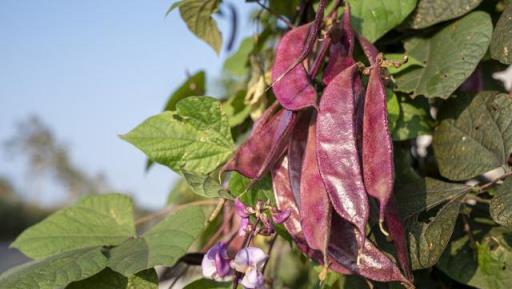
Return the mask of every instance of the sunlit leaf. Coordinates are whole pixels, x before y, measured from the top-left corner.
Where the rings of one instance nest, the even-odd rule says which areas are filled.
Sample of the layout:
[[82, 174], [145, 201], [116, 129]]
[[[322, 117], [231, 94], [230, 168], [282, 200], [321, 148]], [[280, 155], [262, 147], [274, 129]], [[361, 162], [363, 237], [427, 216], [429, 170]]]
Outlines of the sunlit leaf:
[[222, 36], [215, 20], [212, 16], [218, 9], [220, 0], [182, 0], [179, 6], [180, 15], [187, 25], [190, 31], [194, 33], [198, 37], [204, 41], [214, 49], [217, 54], [219, 54], [222, 46]]
[[127, 134], [121, 137], [144, 152], [153, 161], [167, 166], [177, 172], [182, 170], [196, 174], [208, 174], [224, 162], [232, 153], [234, 146], [227, 117], [223, 112], [218, 101], [209, 97], [189, 97], [179, 102], [176, 107], [176, 112], [164, 112], [148, 119]]
[[146, 232], [142, 236], [128, 240], [111, 250], [110, 255], [109, 267], [125, 276], [129, 276], [140, 271], [151, 268], [158, 265], [166, 265], [171, 266], [182, 256], [186, 253], [191, 244], [196, 240], [200, 233], [204, 228], [205, 218], [202, 210], [198, 207], [188, 207], [169, 216]]
[[42, 221], [24, 231], [11, 246], [18, 249], [28, 256], [37, 259], [72, 250], [94, 246], [110, 246], [119, 244], [128, 238], [135, 236], [135, 230], [133, 218], [133, 204], [129, 197], [118, 194], [90, 196], [84, 198], [71, 207], [58, 211]]
[[52, 256], [48, 258], [29, 262], [11, 269], [0, 275], [0, 289], [51, 289], [62, 288], [72, 282], [87, 278], [99, 272], [104, 269], [107, 263], [107, 258], [102, 251], [101, 247], [90, 247], [66, 252]]

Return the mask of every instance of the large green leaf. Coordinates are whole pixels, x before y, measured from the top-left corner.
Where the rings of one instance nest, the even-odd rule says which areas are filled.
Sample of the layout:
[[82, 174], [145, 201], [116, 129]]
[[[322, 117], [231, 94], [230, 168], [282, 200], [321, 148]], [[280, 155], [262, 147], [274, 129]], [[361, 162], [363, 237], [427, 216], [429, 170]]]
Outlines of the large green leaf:
[[158, 265], [173, 265], [179, 258], [185, 254], [190, 246], [199, 235], [204, 228], [205, 218], [202, 210], [198, 207], [188, 207], [177, 212], [169, 216], [146, 232], [140, 237], [128, 240], [111, 250], [111, 257], [109, 263], [109, 267], [125, 276], [129, 276], [142, 270], [148, 269]]
[[[170, 95], [164, 108], [164, 111], [175, 111], [177, 102], [185, 98], [192, 96], [203, 96], [206, 92], [205, 71], [200, 71], [195, 74], [191, 76], [179, 87]], [[146, 170], [149, 170], [154, 163], [154, 162], [148, 159], [146, 165]], [[179, 5], [182, 2], [177, 2], [173, 4]]]
[[394, 141], [405, 140], [415, 138], [421, 135], [431, 134], [431, 123], [433, 122], [430, 116], [429, 110], [430, 108], [427, 100], [422, 97], [417, 97], [414, 99], [409, 98], [408, 96], [398, 95], [399, 113], [395, 120], [394, 125], [391, 131], [392, 137]]
[[487, 50], [492, 34], [492, 25], [489, 14], [479, 11], [470, 14], [448, 25], [430, 38], [413, 38], [406, 41], [405, 46], [407, 53], [413, 57], [425, 63], [425, 67], [414, 67], [407, 69], [396, 75], [397, 90], [408, 93], [412, 93], [412, 97], [420, 95], [430, 98], [436, 97], [447, 98], [452, 94], [475, 69]]
[[472, 244], [469, 238], [465, 236], [451, 242], [448, 248], [441, 258], [437, 266], [442, 271], [450, 277], [461, 283], [482, 289], [509, 289], [512, 281], [512, 235], [500, 228], [496, 228], [491, 231], [475, 244]]
[[90, 196], [84, 198], [71, 207], [58, 211], [42, 221], [24, 231], [11, 246], [18, 249], [28, 256], [37, 259], [72, 250], [94, 246], [116, 245], [135, 235], [135, 228], [133, 218], [133, 204], [129, 197], [118, 194]]
[[496, 194], [491, 201], [490, 206], [490, 213], [495, 222], [499, 224], [507, 227], [512, 229], [512, 178], [508, 177], [503, 184], [498, 186], [496, 190]]
[[458, 198], [442, 206], [436, 214], [425, 221], [418, 219], [408, 226], [409, 250], [413, 270], [431, 267], [436, 264], [448, 243], [452, 235], [453, 231], [459, 211], [461, 198]]
[[417, 9], [412, 14], [410, 18], [410, 26], [417, 29], [428, 27], [437, 23], [459, 17], [469, 12], [479, 5], [482, 0], [448, 0], [450, 1], [442, 0], [418, 0]]
[[144, 152], [151, 160], [167, 166], [177, 172], [182, 170], [196, 174], [208, 174], [224, 162], [231, 154], [234, 146], [231, 135], [228, 119], [221, 109], [220, 102], [210, 97], [189, 97], [177, 103], [176, 112], [164, 112], [148, 119], [127, 134], [121, 137]]
[[232, 282], [217, 282], [212, 280], [206, 279], [200, 279], [191, 283], [184, 287], [184, 289], [228, 289], [233, 287]]
[[499, 94], [495, 92], [481, 92], [473, 98], [462, 95], [443, 105], [440, 114], [441, 122], [434, 132], [433, 141], [434, 152], [442, 175], [447, 178], [458, 181], [472, 178], [499, 167], [507, 165], [507, 161], [512, 151], [512, 99], [506, 94]]
[[490, 51], [492, 58], [496, 59], [503, 63], [508, 64], [512, 64], [512, 6], [510, 3], [500, 17], [496, 25], [493, 35], [490, 47]]
[[182, 0], [179, 6], [180, 15], [187, 25], [190, 31], [208, 44], [219, 54], [222, 46], [222, 36], [215, 20], [212, 16], [218, 9], [220, 0]]
[[351, 19], [355, 30], [372, 42], [376, 41], [378, 39], [391, 29], [403, 22], [404, 19], [412, 12], [416, 5], [416, 0], [388, 0], [384, 1], [380, 0], [350, 0], [351, 14]]
[[81, 280], [89, 277], [99, 272], [104, 269], [107, 263], [107, 258], [103, 253], [101, 247], [90, 247], [62, 253], [48, 258], [34, 261], [18, 266], [7, 271], [0, 275], [0, 289], [52, 289], [63, 288], [71, 282]]
[[138, 273], [129, 277], [126, 277], [108, 268], [107, 268], [95, 275], [84, 280], [74, 282], [67, 286], [66, 289], [92, 289], [90, 288], [99, 289], [158, 289], [158, 278], [155, 269], [149, 269]]

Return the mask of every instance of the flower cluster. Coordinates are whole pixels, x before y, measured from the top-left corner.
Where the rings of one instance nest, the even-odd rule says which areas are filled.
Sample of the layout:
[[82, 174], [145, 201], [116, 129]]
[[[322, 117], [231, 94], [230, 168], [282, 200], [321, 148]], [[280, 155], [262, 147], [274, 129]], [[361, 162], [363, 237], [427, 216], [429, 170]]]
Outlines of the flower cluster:
[[[248, 232], [252, 232], [257, 229], [259, 234], [267, 236], [271, 235], [275, 232], [274, 228], [274, 224], [281, 224], [287, 220], [290, 215], [290, 210], [279, 210], [273, 207], [266, 203], [259, 201], [256, 204], [255, 208], [248, 207], [243, 204], [239, 199], [236, 199], [234, 207], [237, 214], [241, 219], [241, 223], [239, 233], [242, 236], [246, 235]], [[251, 215], [254, 215], [256, 221], [253, 225], [250, 218]], [[258, 229], [256, 226], [261, 222], [262, 228]], [[270, 212], [270, 218], [267, 213]]]
[[229, 259], [227, 245], [225, 242], [220, 242], [210, 248], [203, 258], [202, 265], [203, 275], [207, 278], [219, 281], [227, 281], [235, 277], [234, 282], [240, 284], [247, 289], [258, 289], [263, 288], [264, 284], [263, 269], [268, 257], [260, 248], [248, 246], [251, 242], [254, 235], [258, 234], [266, 236], [275, 234], [274, 225], [283, 223], [289, 218], [291, 210], [279, 210], [273, 207], [268, 203], [258, 201], [254, 208], [245, 205], [237, 198], [234, 203], [234, 209], [237, 215], [241, 218], [240, 227], [237, 233], [241, 236], [245, 236], [244, 246], [237, 253], [233, 259]]
[[268, 257], [260, 248], [252, 247], [243, 248], [238, 252], [232, 261], [228, 256], [227, 248], [225, 243], [220, 242], [211, 248], [205, 255], [202, 262], [202, 272], [205, 277], [211, 279], [218, 281], [227, 281], [231, 279], [233, 275], [233, 269], [237, 272], [243, 274], [239, 281], [242, 286], [247, 289], [256, 289], [263, 288], [264, 280], [262, 270], [265, 263]]

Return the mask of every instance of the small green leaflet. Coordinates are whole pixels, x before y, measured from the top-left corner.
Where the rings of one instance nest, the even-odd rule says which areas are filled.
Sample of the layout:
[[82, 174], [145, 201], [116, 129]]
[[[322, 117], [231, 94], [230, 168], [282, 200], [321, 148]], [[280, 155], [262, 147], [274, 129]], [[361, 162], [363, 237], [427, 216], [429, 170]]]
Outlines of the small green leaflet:
[[90, 247], [66, 252], [44, 259], [29, 262], [11, 269], [0, 275], [0, 289], [50, 289], [63, 288], [71, 282], [81, 280], [89, 277], [99, 272], [105, 268], [107, 264], [107, 258], [102, 251], [102, 247]]
[[212, 16], [218, 9], [220, 0], [182, 0], [179, 5], [180, 14], [182, 18], [191, 32], [204, 41], [214, 49], [217, 54], [219, 54], [222, 46], [222, 36], [215, 20]]
[[425, 64], [425, 66], [407, 69], [395, 75], [396, 83], [396, 90], [407, 93], [411, 93], [413, 98], [420, 95], [430, 98], [448, 98], [475, 69], [487, 50], [492, 34], [492, 23], [490, 17], [487, 13], [479, 11], [470, 14], [450, 24], [429, 38], [413, 38], [406, 41], [405, 46], [408, 55]]
[[433, 137], [433, 149], [438, 162], [441, 175], [455, 181], [467, 180], [497, 168], [507, 165], [507, 161], [512, 151], [512, 99], [506, 94], [500, 94], [496, 92], [482, 92], [474, 97], [462, 95], [450, 100], [441, 107], [439, 117], [442, 121], [435, 131]]
[[442, 0], [418, 0], [417, 9], [412, 14], [410, 18], [410, 26], [416, 29], [425, 28], [441, 22], [459, 17], [467, 13], [477, 7], [482, 0], [448, 0], [450, 1]]
[[352, 24], [355, 30], [370, 41], [374, 42], [386, 33], [403, 22], [404, 19], [412, 12], [416, 5], [416, 0], [388, 0], [384, 1], [380, 0], [349, 0], [351, 11], [351, 18]]
[[258, 200], [268, 200], [275, 204], [271, 178], [268, 176], [263, 177], [263, 178], [252, 185], [250, 185], [251, 181], [250, 179], [238, 173], [233, 172], [229, 181], [228, 186], [230, 191], [234, 196], [239, 198], [244, 203], [251, 206], [255, 206]]
[[445, 274], [461, 283], [477, 288], [484, 289], [509, 289], [512, 281], [512, 259], [511, 234], [502, 228], [495, 228], [482, 237], [477, 238], [476, 243], [476, 248], [473, 248], [472, 243], [466, 235], [451, 242], [448, 248], [439, 261], [437, 267]]
[[177, 103], [176, 112], [164, 112], [148, 119], [127, 134], [121, 137], [141, 150], [153, 161], [167, 166], [177, 172], [186, 171], [193, 174], [208, 174], [228, 159], [234, 148], [228, 119], [222, 110], [219, 101], [209, 97], [189, 97]]
[[107, 268], [97, 274], [84, 280], [74, 282], [67, 286], [66, 289], [92, 289], [90, 288], [99, 289], [158, 289], [158, 277], [155, 270], [152, 268], [138, 273], [129, 277], [126, 277], [108, 268]]
[[500, 17], [496, 25], [491, 43], [490, 48], [491, 57], [505, 64], [512, 64], [512, 4], [509, 3], [507, 7]]
[[37, 259], [72, 250], [94, 246], [118, 245], [128, 238], [135, 236], [135, 228], [133, 220], [133, 203], [129, 197], [118, 194], [86, 196], [71, 207], [59, 211], [51, 215], [39, 223], [25, 230], [15, 241], [11, 246], [18, 249], [31, 258]]
[[497, 187], [495, 195], [491, 201], [490, 206], [490, 212], [491, 216], [495, 222], [508, 228], [512, 228], [512, 177], [508, 177], [502, 184]]
[[389, 127], [390, 131], [393, 131], [400, 116], [400, 104], [399, 104], [397, 95], [394, 93], [392, 89], [386, 89], [386, 102], [388, 115], [388, 119]]
[[185, 254], [190, 246], [198, 237], [204, 228], [205, 218], [201, 208], [195, 207], [188, 207], [169, 216], [146, 232], [142, 236], [128, 240], [111, 250], [110, 254], [109, 267], [125, 276], [129, 276], [142, 270], [148, 269], [158, 265], [173, 265], [179, 258]]

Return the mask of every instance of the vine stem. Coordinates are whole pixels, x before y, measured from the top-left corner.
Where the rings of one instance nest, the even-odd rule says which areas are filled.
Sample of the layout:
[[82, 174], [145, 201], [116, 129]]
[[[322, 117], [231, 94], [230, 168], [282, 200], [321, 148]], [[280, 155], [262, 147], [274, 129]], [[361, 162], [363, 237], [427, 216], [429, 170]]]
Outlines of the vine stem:
[[211, 206], [215, 205], [218, 201], [209, 199], [210, 200], [203, 200], [192, 202], [186, 204], [175, 206], [168, 206], [161, 209], [155, 212], [142, 217], [136, 220], [135, 223], [136, 226], [151, 220], [158, 217], [163, 216], [171, 212], [179, 210], [189, 206]]
[[270, 242], [269, 247], [268, 254], [267, 252], [268, 257], [267, 261], [265, 263], [262, 268], [262, 273], [264, 276], [265, 270], [270, 260], [270, 257], [278, 235], [276, 232]]

